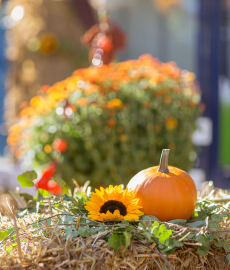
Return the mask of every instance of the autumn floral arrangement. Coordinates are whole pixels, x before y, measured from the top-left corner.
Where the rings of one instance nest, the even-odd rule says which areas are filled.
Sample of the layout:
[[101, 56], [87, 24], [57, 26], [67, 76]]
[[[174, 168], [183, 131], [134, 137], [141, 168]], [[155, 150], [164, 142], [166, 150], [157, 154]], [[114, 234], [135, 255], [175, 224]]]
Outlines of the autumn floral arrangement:
[[73, 187], [72, 179], [76, 179], [80, 185], [90, 179], [92, 187], [111, 184], [124, 184], [139, 171], [157, 162], [162, 148], [171, 148], [170, 163], [187, 171], [195, 160], [196, 152], [191, 139], [191, 135], [195, 129], [195, 122], [202, 110], [202, 105], [200, 101], [201, 94], [193, 73], [179, 69], [173, 62], [163, 63], [149, 55], [143, 55], [139, 59], [76, 70], [72, 76], [51, 86], [43, 86], [40, 90], [39, 94], [31, 99], [29, 104], [25, 104], [19, 115], [18, 122], [9, 129], [8, 143], [17, 157], [22, 158], [27, 165], [44, 170], [41, 178], [40, 187], [48, 190], [58, 188], [55, 183], [49, 181], [55, 174], [65, 180], [68, 185]]

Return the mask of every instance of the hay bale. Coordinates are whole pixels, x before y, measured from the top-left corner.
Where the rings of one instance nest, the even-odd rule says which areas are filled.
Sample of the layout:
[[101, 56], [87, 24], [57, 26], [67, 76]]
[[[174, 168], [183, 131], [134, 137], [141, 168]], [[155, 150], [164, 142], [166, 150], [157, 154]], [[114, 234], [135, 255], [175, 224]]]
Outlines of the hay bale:
[[[28, 215], [23, 218], [18, 219], [19, 234], [21, 243], [22, 259], [20, 260], [18, 255], [18, 251], [16, 247], [8, 254], [6, 249], [0, 248], [0, 264], [2, 270], [25, 269], [95, 269], [99, 270], [130, 269], [135, 269], [139, 270], [146, 269], [162, 269], [166, 259], [168, 262], [168, 269], [182, 270], [183, 269], [230, 269], [226, 256], [225, 250], [211, 245], [211, 250], [207, 252], [207, 257], [200, 256], [194, 246], [190, 243], [179, 248], [172, 254], [167, 256], [159, 253], [156, 248], [156, 242], [149, 245], [144, 241], [142, 245], [139, 241], [132, 241], [130, 247], [123, 258], [113, 250], [103, 238], [108, 232], [108, 231], [85, 238], [80, 236], [72, 238], [69, 236], [66, 240], [66, 236], [64, 232], [60, 234], [61, 229], [52, 225], [48, 226], [45, 222], [43, 227], [41, 237], [35, 237], [33, 234], [38, 228], [28, 229], [31, 224], [36, 222], [40, 218], [48, 218], [49, 216], [45, 214], [37, 214], [33, 213]], [[0, 231], [3, 231], [13, 226], [13, 221], [6, 217], [1, 217]], [[51, 221], [56, 221], [58, 217], [56, 215]], [[5, 246], [9, 246], [10, 242], [5, 241]], [[1, 246], [4, 241], [0, 241]]]

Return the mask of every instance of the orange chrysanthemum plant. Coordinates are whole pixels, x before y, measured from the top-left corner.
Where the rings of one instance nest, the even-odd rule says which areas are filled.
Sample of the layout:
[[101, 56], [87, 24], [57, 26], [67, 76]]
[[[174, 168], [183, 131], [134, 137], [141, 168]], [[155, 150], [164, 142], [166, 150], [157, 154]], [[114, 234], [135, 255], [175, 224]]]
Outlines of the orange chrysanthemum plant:
[[158, 158], [163, 148], [171, 148], [171, 154], [169, 162], [174, 166], [187, 170], [191, 167], [196, 157], [196, 150], [192, 143], [191, 136], [196, 127], [195, 122], [202, 110], [200, 99], [201, 94], [193, 73], [179, 69], [174, 62], [163, 63], [147, 54], [136, 60], [130, 60], [123, 62], [77, 70], [72, 76], [51, 86], [46, 86], [41, 89], [40, 94], [32, 98], [29, 104], [23, 106], [17, 123], [11, 127], [9, 131], [8, 142], [17, 157], [23, 159], [25, 163], [37, 169], [40, 167], [44, 169], [54, 162], [57, 164], [55, 173], [73, 187], [72, 178], [76, 179], [80, 185], [90, 179], [92, 187], [112, 185], [126, 184], [138, 171], [158, 163]]
[[88, 218], [98, 221], [119, 220], [129, 220], [127, 221], [135, 220], [139, 220], [139, 217], [144, 214], [138, 209], [143, 208], [138, 204], [139, 200], [135, 198], [133, 191], [128, 191], [127, 187], [123, 192], [122, 185], [114, 186], [110, 185], [109, 187], [105, 189], [101, 186], [100, 191], [96, 188], [95, 193], [91, 191], [91, 198], [86, 203], [85, 209], [89, 211]]

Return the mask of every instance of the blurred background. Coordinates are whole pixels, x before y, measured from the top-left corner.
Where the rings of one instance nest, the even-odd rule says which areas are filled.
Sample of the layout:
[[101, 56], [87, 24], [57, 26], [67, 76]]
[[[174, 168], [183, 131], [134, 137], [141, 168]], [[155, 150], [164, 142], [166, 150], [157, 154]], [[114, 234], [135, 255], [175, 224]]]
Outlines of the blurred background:
[[16, 176], [25, 170], [20, 159], [12, 152], [7, 144], [8, 129], [18, 120], [18, 115], [22, 109], [26, 107], [30, 99], [40, 91], [45, 91], [49, 86], [70, 76], [74, 70], [87, 67], [91, 65], [98, 66], [95, 56], [88, 58], [88, 50], [92, 41], [89, 37], [96, 28], [90, 28], [99, 22], [102, 30], [105, 23], [109, 21], [116, 23], [120, 28], [116, 31], [117, 41], [123, 40], [123, 44], [118, 46], [111, 59], [103, 59], [104, 63], [114, 61], [124, 61], [130, 59], [136, 59], [143, 54], [149, 54], [163, 62], [174, 61], [179, 68], [195, 73], [202, 94], [201, 99], [204, 111], [196, 121], [196, 131], [192, 134], [192, 140], [197, 150], [188, 153], [189, 158], [193, 165], [189, 171], [196, 183], [199, 190], [202, 182], [212, 180], [215, 187], [230, 189], [230, 58], [230, 0], [120, 0], [2, 0], [0, 11], [0, 152], [0, 185], [10, 190], [17, 186]]

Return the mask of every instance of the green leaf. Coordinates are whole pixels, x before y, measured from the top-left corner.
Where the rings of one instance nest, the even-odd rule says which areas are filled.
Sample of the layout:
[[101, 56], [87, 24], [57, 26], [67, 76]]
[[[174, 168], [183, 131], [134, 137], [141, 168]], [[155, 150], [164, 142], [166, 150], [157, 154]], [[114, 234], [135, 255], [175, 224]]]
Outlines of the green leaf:
[[211, 220], [209, 223], [209, 226], [207, 227], [214, 229], [220, 229], [221, 228], [218, 222], [216, 221]]
[[152, 224], [151, 230], [152, 234], [156, 237], [160, 237], [159, 236], [162, 232], [167, 230], [165, 223], [164, 225], [163, 223], [160, 227], [158, 222], [154, 222], [153, 226]]
[[202, 256], [206, 256], [206, 251], [199, 247], [197, 251], [198, 254]]
[[78, 236], [79, 235], [78, 231], [75, 230], [71, 232], [71, 237], [73, 238]]
[[146, 231], [141, 234], [146, 238], [146, 239], [151, 240], [151, 236], [150, 232]]
[[167, 229], [167, 228], [165, 224], [162, 224], [159, 228], [159, 233], [161, 233], [168, 230]]
[[[154, 236], [157, 237], [159, 236], [159, 226], [154, 226], [153, 224], [151, 231]], [[156, 222], [155, 221], [155, 223], [156, 223]], [[158, 222], [158, 224], [159, 224], [159, 223]]]
[[194, 228], [202, 227], [204, 225], [205, 221], [206, 220], [200, 220], [195, 222], [189, 223], [187, 223], [188, 226]]
[[3, 247], [5, 251], [6, 251], [9, 255], [12, 250], [13, 250], [13, 246], [11, 245], [9, 246], [5, 246]]
[[159, 222], [155, 221], [152, 226], [151, 228], [158, 227], [159, 227]]
[[30, 187], [34, 186], [33, 180], [37, 179], [37, 174], [33, 169], [32, 171], [28, 171], [22, 174], [17, 177], [18, 182], [20, 183], [22, 187]]
[[178, 241], [174, 243], [174, 246], [177, 247], [182, 247], [184, 244], [181, 242]]
[[56, 177], [53, 177], [52, 180], [53, 180], [60, 186], [64, 188], [66, 186], [66, 182], [63, 180]]
[[126, 231], [124, 233], [125, 241], [125, 245], [126, 249], [130, 246], [132, 235], [132, 234]]
[[223, 246], [227, 254], [228, 253], [230, 252], [230, 248], [229, 241], [225, 241]]
[[140, 217], [140, 220], [147, 221], [158, 221], [160, 220], [156, 217], [151, 215], [144, 215]]
[[125, 225], [129, 225], [129, 221], [125, 220], [124, 220], [119, 224]]
[[216, 239], [214, 241], [214, 245], [217, 247], [223, 247], [225, 242], [220, 241]]
[[9, 234], [15, 230], [15, 227], [12, 227], [8, 229]]
[[178, 224], [179, 225], [184, 225], [187, 221], [188, 220], [180, 219], [176, 219], [168, 221], [168, 223]]
[[109, 246], [113, 248], [117, 253], [121, 247], [125, 247], [126, 246], [126, 242], [124, 234], [113, 234], [110, 238], [109, 236], [108, 242]]
[[196, 237], [196, 241], [201, 243], [203, 245], [201, 246], [207, 248], [207, 250], [208, 250], [212, 249], [210, 247], [210, 243], [209, 239], [206, 235], [202, 234], [201, 234], [197, 236]]
[[169, 238], [172, 234], [172, 231], [170, 230], [166, 230], [168, 231], [163, 231], [159, 237], [159, 241], [160, 243], [164, 243], [165, 241], [169, 239]]
[[85, 227], [80, 227], [78, 230], [79, 235], [83, 237], [89, 237], [90, 235], [90, 233], [88, 229], [87, 230], [87, 226], [83, 226]]
[[[163, 249], [159, 249], [161, 253], [164, 254], [168, 255], [172, 254], [175, 250], [175, 247], [174, 247], [170, 245], [166, 247], [164, 246], [166, 245], [162, 245], [165, 247]], [[158, 247], [159, 248], [159, 244]]]
[[228, 255], [226, 256], [229, 263], [230, 265], [230, 254], [226, 254]]
[[[65, 230], [66, 236], [66, 241], [68, 239], [69, 235], [71, 235], [72, 231], [72, 228], [68, 228]], [[73, 236], [71, 236], [71, 237], [72, 237]]]
[[65, 194], [63, 198], [63, 201], [73, 201], [73, 199], [67, 195]]
[[9, 235], [9, 231], [7, 230], [5, 231], [0, 231], [0, 240], [2, 240]]
[[213, 240], [215, 236], [215, 234], [214, 233], [210, 233], [209, 238], [211, 240]]
[[215, 221], [220, 222], [224, 217], [228, 217], [228, 214], [226, 213], [222, 213], [220, 214], [213, 214], [211, 217], [211, 218], [217, 220]]
[[90, 227], [90, 235], [94, 235], [98, 233], [98, 230], [97, 229], [92, 227], [91, 229]]
[[48, 196], [50, 193], [46, 190], [42, 189], [38, 189], [36, 196], [34, 198], [35, 201], [39, 201], [40, 202], [43, 198], [43, 196]]
[[67, 211], [65, 209], [62, 213], [61, 217], [60, 215], [60, 219], [61, 219], [63, 223], [67, 223], [67, 218], [72, 215]]
[[38, 189], [38, 191], [40, 194], [41, 195], [45, 197], [46, 196], [50, 195], [50, 193], [46, 190], [42, 189]]
[[162, 253], [162, 249], [163, 250], [166, 248], [164, 244], [158, 243], [158, 248]]
[[20, 196], [24, 198], [26, 202], [31, 201], [29, 200], [33, 200], [33, 196], [29, 194], [25, 193], [20, 193]]
[[71, 215], [72, 216], [68, 215], [66, 219], [67, 224], [68, 223], [72, 223], [74, 221], [74, 217]]
[[105, 230], [105, 226], [102, 226], [98, 227], [98, 232], [104, 232]]
[[52, 221], [50, 217], [49, 219], [46, 220], [47, 225], [50, 226]]

